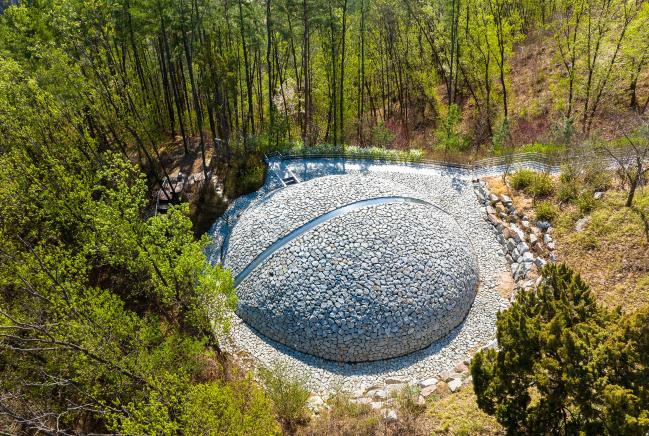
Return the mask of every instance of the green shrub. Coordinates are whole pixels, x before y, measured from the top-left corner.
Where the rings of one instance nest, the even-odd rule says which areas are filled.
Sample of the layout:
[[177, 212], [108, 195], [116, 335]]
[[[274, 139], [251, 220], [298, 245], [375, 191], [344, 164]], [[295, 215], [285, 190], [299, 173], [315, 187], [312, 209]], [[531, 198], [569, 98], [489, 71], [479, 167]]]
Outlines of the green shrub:
[[447, 115], [435, 132], [436, 144], [437, 148], [449, 151], [466, 150], [468, 143], [460, 131], [461, 117], [459, 106], [456, 104], [450, 104]]
[[204, 434], [261, 435], [280, 434], [280, 429], [271, 412], [272, 406], [261, 389], [255, 386], [251, 379], [247, 379], [229, 384], [215, 383], [198, 384], [192, 387], [183, 400], [181, 417], [182, 429], [185, 434]]
[[532, 170], [526, 169], [522, 169], [515, 172], [510, 176], [509, 180], [512, 187], [517, 190], [522, 191], [526, 190], [533, 182], [536, 173]]
[[544, 173], [538, 173], [532, 170], [526, 169], [522, 169], [517, 171], [510, 176], [510, 183], [514, 189], [525, 192], [527, 194], [536, 197], [546, 197], [550, 195], [554, 192], [554, 187], [553, 182], [550, 176]]
[[558, 210], [551, 202], [547, 201], [539, 201], [535, 206], [535, 215], [537, 220], [541, 220], [551, 222], [555, 219], [558, 214]]
[[272, 401], [275, 413], [285, 430], [290, 434], [294, 433], [298, 426], [303, 425], [308, 422], [309, 416], [307, 408], [307, 403], [310, 393], [306, 387], [306, 380], [290, 373], [285, 365], [276, 364], [269, 368], [260, 368], [260, 376], [266, 389], [266, 395]]
[[552, 195], [554, 192], [554, 185], [552, 179], [548, 174], [542, 173], [536, 173], [533, 178], [531, 186], [527, 188], [526, 192], [536, 198], [541, 197], [546, 197]]
[[592, 200], [592, 193], [600, 191], [604, 191], [611, 188], [612, 176], [609, 170], [600, 163], [591, 162], [578, 169], [569, 165], [562, 166], [557, 193], [557, 198], [562, 202], [575, 202], [579, 207], [583, 214], [591, 210], [594, 204]]
[[591, 192], [586, 191], [580, 194], [576, 200], [576, 204], [581, 215], [584, 215], [592, 211], [596, 207], [596, 202]]
[[576, 182], [560, 182], [557, 192], [557, 199], [562, 202], [567, 203], [572, 202], [578, 195], [578, 190]]
[[388, 149], [377, 147], [361, 147], [351, 145], [353, 146], [346, 146], [344, 150], [335, 153], [348, 158], [383, 160], [405, 161], [410, 162], [422, 161], [423, 157], [423, 151], [419, 149], [403, 150]]
[[570, 165], [565, 164], [561, 166], [559, 178], [559, 183], [571, 183], [576, 182], [578, 176], [577, 172], [574, 167]]
[[600, 241], [596, 234], [586, 231], [581, 232], [577, 233], [573, 236], [574, 240], [579, 246], [585, 250], [590, 251], [597, 249], [600, 245]]
[[564, 118], [554, 123], [550, 127], [550, 135], [553, 141], [560, 144], [570, 144], [574, 136], [575, 132], [574, 119], [564, 117]]
[[492, 142], [494, 150], [498, 150], [504, 154], [506, 153], [507, 145], [511, 142], [510, 140], [511, 136], [509, 120], [505, 118], [500, 126], [494, 133], [492, 137]]
[[565, 151], [566, 147], [564, 145], [560, 145], [548, 143], [532, 143], [530, 144], [526, 144], [520, 147], [516, 152], [525, 153], [536, 153], [547, 154], [561, 152]]
[[404, 153], [405, 158], [404, 160], [411, 162], [417, 162], [422, 160], [424, 156], [424, 153], [422, 149], [410, 149], [401, 153]]
[[557, 199], [563, 203], [568, 203], [573, 201], [578, 196], [579, 190], [578, 172], [572, 165], [562, 165], [559, 177], [559, 183], [557, 191]]
[[380, 123], [375, 127], [371, 129], [370, 140], [373, 145], [377, 147], [383, 148], [387, 147], [392, 144], [396, 137], [394, 133], [390, 129], [386, 127], [384, 123]]
[[471, 362], [471, 372], [478, 406], [484, 411], [495, 416], [507, 429], [507, 434], [646, 434], [649, 428], [646, 388], [649, 321], [649, 310], [645, 309], [630, 315], [601, 306], [579, 275], [563, 265], [549, 264], [541, 270], [543, 280], [535, 288], [519, 292], [516, 299], [509, 308], [499, 313], [497, 323], [499, 350], [490, 349], [478, 352]]
[[352, 159], [375, 159], [399, 161], [416, 162], [421, 161], [425, 155], [422, 149], [415, 149], [401, 150], [378, 147], [362, 147], [354, 145], [343, 145], [321, 144], [306, 146], [300, 143], [294, 144], [286, 144], [276, 151], [286, 155], [291, 154], [308, 156], [311, 155], [332, 155], [344, 157]]

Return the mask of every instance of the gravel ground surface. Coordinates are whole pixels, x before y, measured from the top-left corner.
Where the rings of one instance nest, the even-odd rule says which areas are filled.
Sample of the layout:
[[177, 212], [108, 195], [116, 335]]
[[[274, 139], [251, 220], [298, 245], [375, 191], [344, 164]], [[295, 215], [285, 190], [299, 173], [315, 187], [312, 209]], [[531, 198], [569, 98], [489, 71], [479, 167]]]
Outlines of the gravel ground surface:
[[259, 334], [235, 315], [233, 321], [233, 326], [226, 348], [236, 354], [243, 353], [253, 357], [257, 364], [270, 365], [279, 361], [295, 373], [306, 377], [311, 390], [325, 394], [335, 389], [343, 388], [352, 392], [359, 392], [394, 378], [412, 381], [423, 380], [452, 368], [459, 362], [467, 359], [473, 351], [493, 341], [495, 337], [496, 313], [509, 303], [497, 292], [502, 276], [510, 271], [493, 227], [486, 219], [485, 209], [478, 202], [471, 183], [474, 174], [466, 170], [431, 167], [424, 165], [387, 163], [371, 161], [348, 161], [337, 159], [301, 159], [299, 160], [271, 161], [268, 180], [260, 191], [237, 200], [223, 217], [210, 229], [214, 242], [208, 253], [212, 261], [217, 262], [227, 250], [228, 238], [233, 226], [243, 211], [264, 201], [264, 197], [281, 184], [280, 179], [290, 170], [302, 181], [335, 174], [346, 174], [383, 179], [408, 187], [426, 201], [438, 206], [453, 217], [466, 235], [475, 252], [479, 273], [480, 286], [472, 306], [463, 322], [446, 336], [423, 349], [401, 357], [364, 363], [340, 363], [301, 353]]

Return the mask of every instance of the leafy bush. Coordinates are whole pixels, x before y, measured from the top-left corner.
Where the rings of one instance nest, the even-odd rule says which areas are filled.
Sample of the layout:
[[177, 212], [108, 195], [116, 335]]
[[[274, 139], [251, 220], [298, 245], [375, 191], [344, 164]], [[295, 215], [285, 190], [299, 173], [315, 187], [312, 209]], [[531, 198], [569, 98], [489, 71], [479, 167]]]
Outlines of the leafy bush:
[[535, 215], [537, 220], [541, 220], [551, 222], [555, 219], [558, 214], [558, 210], [551, 202], [547, 201], [541, 201], [535, 204]]
[[595, 203], [592, 194], [599, 191], [604, 191], [610, 188], [612, 179], [610, 171], [600, 163], [596, 162], [591, 162], [579, 168], [566, 165], [562, 167], [559, 179], [559, 184], [557, 192], [557, 198], [562, 202], [575, 202], [581, 214], [589, 213], [594, 207]]
[[576, 182], [560, 182], [557, 192], [557, 199], [564, 203], [572, 202], [578, 195], [578, 190]]
[[269, 368], [261, 368], [259, 373], [266, 389], [266, 395], [273, 403], [275, 414], [285, 430], [289, 433], [294, 433], [298, 426], [302, 425], [308, 422], [309, 416], [307, 408], [307, 403], [310, 393], [306, 388], [306, 380], [302, 378], [290, 373], [285, 365], [280, 364], [276, 364]]
[[536, 198], [541, 197], [546, 197], [552, 195], [554, 191], [554, 185], [552, 179], [548, 174], [542, 173], [536, 173], [533, 178], [532, 183], [526, 191], [529, 194]]
[[585, 166], [582, 172], [582, 178], [585, 185], [591, 192], [604, 191], [610, 188], [612, 180], [611, 174], [605, 166], [600, 163], [593, 162]]
[[403, 152], [402, 152], [404, 156], [403, 160], [411, 162], [418, 162], [423, 160], [424, 154], [423, 150], [419, 149], [410, 149]]
[[559, 183], [571, 183], [576, 181], [578, 176], [576, 169], [572, 166], [564, 163], [561, 167], [559, 178]]
[[584, 215], [592, 211], [596, 207], [596, 202], [591, 192], [586, 191], [580, 194], [576, 200], [576, 204], [581, 215]]
[[552, 153], [563, 152], [566, 147], [562, 145], [553, 144], [547, 143], [532, 143], [530, 144], [526, 144], [520, 147], [516, 152], [527, 153], [535, 153], [548, 154]]
[[524, 191], [532, 185], [534, 178], [536, 174], [533, 170], [526, 169], [522, 169], [513, 173], [510, 177], [510, 183], [513, 188], [520, 191]]
[[583, 232], [576, 233], [573, 237], [576, 244], [585, 250], [590, 251], [598, 249], [600, 245], [600, 239], [595, 233], [586, 231], [581, 231]]
[[573, 201], [578, 195], [579, 190], [578, 187], [578, 174], [575, 168], [570, 165], [562, 165], [559, 177], [559, 184], [557, 192], [557, 196], [558, 200], [565, 203]]
[[399, 150], [387, 149], [376, 147], [367, 147], [365, 148], [357, 146], [346, 146], [342, 155], [348, 158], [365, 158], [379, 160], [388, 160], [414, 162], [421, 161], [423, 158], [423, 152], [421, 149]]
[[504, 154], [506, 148], [508, 143], [511, 136], [509, 120], [506, 117], [498, 129], [497, 129], [492, 138], [492, 142], [494, 150], [498, 150]]
[[435, 132], [436, 144], [437, 148], [449, 151], [464, 150], [468, 144], [459, 130], [459, 126], [461, 121], [461, 115], [460, 110], [457, 104], [450, 104], [447, 115], [441, 124]]
[[193, 386], [183, 400], [182, 411], [180, 419], [184, 434], [205, 434], [264, 435], [280, 434], [279, 426], [272, 416], [272, 405], [261, 390], [255, 386], [250, 378], [230, 384], [214, 383], [200, 384]]
[[393, 142], [395, 138], [395, 134], [390, 129], [386, 127], [384, 123], [381, 123], [371, 129], [370, 138], [372, 144], [377, 147], [384, 148], [389, 146]]
[[551, 195], [554, 191], [553, 181], [549, 175], [542, 173], [538, 173], [532, 170], [526, 169], [522, 169], [517, 171], [510, 176], [510, 182], [513, 188], [517, 190], [522, 191], [529, 195], [536, 197], [545, 197]]
[[300, 143], [296, 143], [281, 148], [276, 151], [286, 155], [300, 155], [304, 156], [315, 155], [330, 155], [343, 157], [353, 159], [375, 159], [396, 161], [417, 162], [422, 160], [424, 156], [423, 150], [417, 149], [400, 150], [377, 147], [363, 147], [351, 145], [344, 145], [321, 144], [309, 146], [305, 146]]
[[550, 126], [550, 131], [552, 139], [556, 142], [560, 144], [569, 144], [572, 140], [574, 136], [575, 132], [574, 119], [565, 117], [560, 120], [561, 121], [556, 122]]

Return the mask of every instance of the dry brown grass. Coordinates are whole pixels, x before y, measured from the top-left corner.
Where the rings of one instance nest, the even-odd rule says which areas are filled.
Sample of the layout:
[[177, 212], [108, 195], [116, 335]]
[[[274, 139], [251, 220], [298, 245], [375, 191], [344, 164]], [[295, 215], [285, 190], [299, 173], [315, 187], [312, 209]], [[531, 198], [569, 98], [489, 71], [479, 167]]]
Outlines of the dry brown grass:
[[529, 215], [533, 210], [533, 202], [532, 198], [524, 194], [513, 189], [508, 185], [504, 183], [502, 177], [488, 177], [483, 179], [488, 184], [490, 192], [499, 195], [508, 195], [512, 200], [515, 207], [519, 211]]
[[644, 192], [638, 192], [634, 209], [624, 207], [625, 192], [607, 192], [603, 200], [597, 203], [597, 207], [590, 215], [590, 221], [581, 232], [576, 232], [574, 223], [580, 216], [574, 208], [565, 208], [556, 225], [557, 254], [559, 262], [564, 262], [580, 273], [603, 304], [613, 307], [621, 306], [623, 310], [632, 311], [643, 305], [649, 304], [649, 239], [647, 233], [647, 218], [649, 214], [649, 189], [645, 188]]
[[[573, 204], [560, 204], [556, 198], [548, 199], [561, 211], [555, 223], [554, 237], [556, 242], [557, 262], [563, 262], [581, 274], [601, 303], [611, 307], [621, 306], [623, 310], [634, 310], [643, 305], [649, 304], [649, 187], [637, 192], [633, 209], [624, 207], [626, 193], [618, 186], [613, 190], [607, 191], [602, 200], [596, 202], [595, 209], [587, 215], [591, 220], [580, 233], [575, 230], [575, 224], [582, 216]], [[511, 196], [518, 210], [533, 217], [533, 203], [531, 198], [520, 192], [515, 191], [502, 183], [502, 178], [486, 178], [492, 192]]]
[[322, 412], [311, 420], [308, 426], [301, 429], [297, 434], [304, 435], [364, 436], [429, 435], [433, 434], [454, 435], [504, 435], [504, 429], [494, 418], [479, 410], [472, 387], [467, 386], [453, 394], [440, 389], [444, 393], [431, 396], [424, 407], [417, 408], [402, 397], [393, 399], [392, 408], [396, 410], [399, 418], [398, 422], [386, 422], [378, 411], [367, 405], [354, 404], [344, 395], [335, 396], [327, 402], [329, 409]]
[[498, 435], [505, 434], [504, 428], [497, 422], [495, 418], [485, 413], [478, 408], [472, 386], [466, 386], [457, 392], [428, 402], [427, 416], [432, 430], [432, 434], [457, 435]]
[[320, 414], [312, 418], [309, 425], [297, 431], [299, 435], [317, 436], [322, 435], [344, 436], [367, 435], [385, 435], [390, 434], [390, 427], [387, 422], [383, 419], [379, 411], [372, 409], [369, 405], [363, 404], [357, 404], [351, 401], [350, 397], [344, 394], [337, 394], [328, 400], [326, 404], [327, 408], [323, 409]]

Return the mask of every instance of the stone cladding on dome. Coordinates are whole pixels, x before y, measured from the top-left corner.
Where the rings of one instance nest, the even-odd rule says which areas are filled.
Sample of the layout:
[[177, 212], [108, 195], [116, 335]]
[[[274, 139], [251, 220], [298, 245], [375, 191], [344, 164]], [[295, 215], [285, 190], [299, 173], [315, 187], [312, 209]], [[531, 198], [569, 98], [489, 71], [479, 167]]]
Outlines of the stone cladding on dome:
[[[238, 277], [238, 315], [261, 334], [300, 351], [334, 361], [361, 362], [392, 358], [416, 351], [443, 337], [464, 320], [474, 299], [478, 283], [478, 269], [472, 247], [462, 230], [450, 215], [433, 205], [425, 202], [409, 188], [386, 180], [360, 176], [329, 176], [280, 189], [242, 215], [231, 235], [225, 262]], [[250, 271], [244, 271], [259, 255], [264, 259]]]

